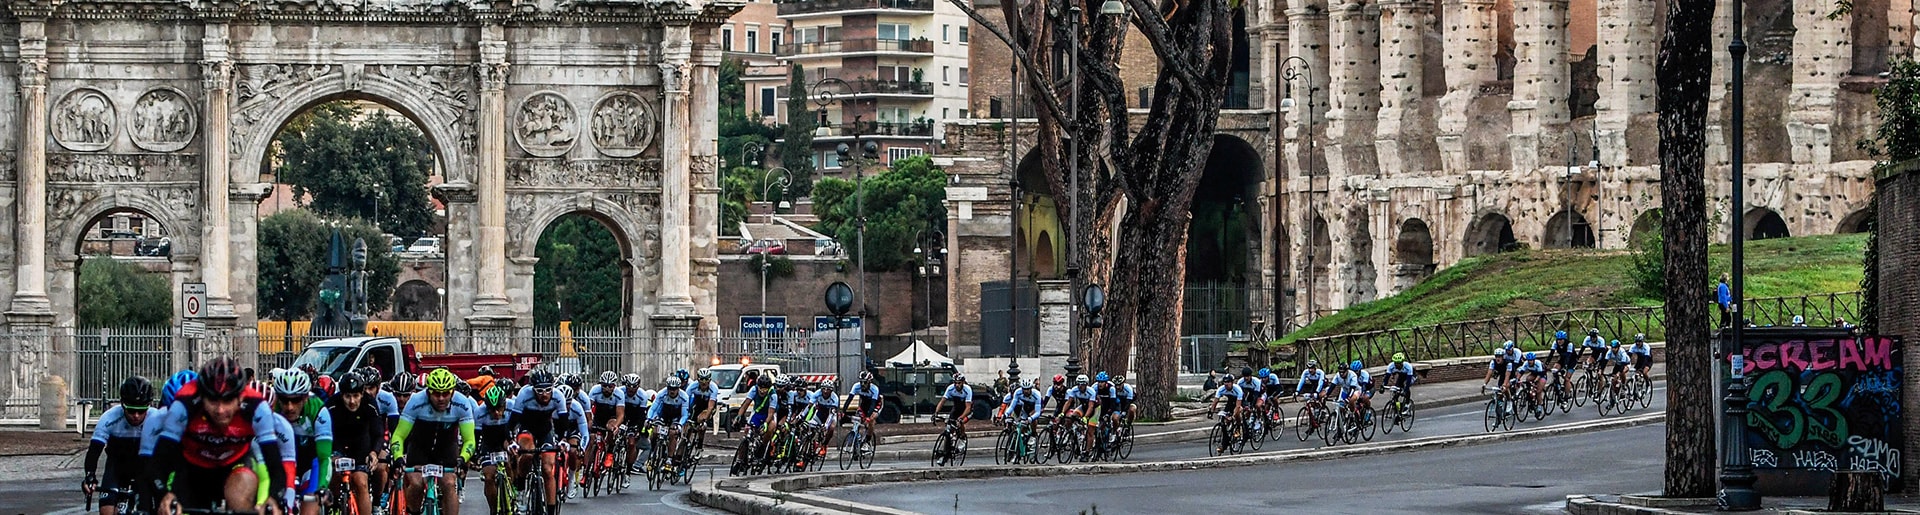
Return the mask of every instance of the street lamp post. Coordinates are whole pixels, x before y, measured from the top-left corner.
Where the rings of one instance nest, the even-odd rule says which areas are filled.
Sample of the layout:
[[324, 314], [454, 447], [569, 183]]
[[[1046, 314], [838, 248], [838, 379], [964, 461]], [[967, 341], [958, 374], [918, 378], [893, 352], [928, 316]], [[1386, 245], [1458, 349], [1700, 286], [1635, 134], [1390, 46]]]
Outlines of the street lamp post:
[[[930, 338], [933, 319], [931, 304], [931, 285], [934, 277], [941, 274], [940, 267], [943, 263], [947, 250], [944, 245], [945, 233], [936, 228], [929, 233], [917, 229], [913, 241], [917, 242], [912, 251], [919, 263], [917, 270], [923, 281], [924, 311], [926, 318], [926, 336]], [[918, 364], [917, 346], [913, 346], [915, 350], [914, 362]], [[928, 237], [925, 241], [920, 238], [923, 234]], [[936, 248], [940, 257], [935, 258]]]
[[[1744, 60], [1748, 49], [1743, 37], [1743, 0], [1733, 0], [1732, 5], [1733, 32], [1729, 47], [1731, 70], [1730, 103], [1732, 107], [1731, 134], [1731, 201], [1732, 211], [1730, 308], [1725, 323], [1731, 329], [1731, 344], [1727, 349], [1729, 357], [1742, 356], [1744, 324], [1741, 306], [1744, 299], [1744, 89]], [[1761, 496], [1753, 487], [1756, 481], [1745, 439], [1747, 387], [1739, 370], [1734, 368], [1740, 360], [1730, 359], [1731, 378], [1726, 383], [1726, 395], [1723, 401], [1724, 416], [1721, 425], [1724, 443], [1720, 480], [1722, 488], [1719, 498], [1724, 509], [1744, 511], [1760, 509]]]
[[[836, 146], [836, 153], [844, 165], [850, 163], [856, 174], [856, 259], [859, 310], [857, 315], [862, 319], [862, 338], [864, 342], [864, 319], [867, 314], [868, 297], [865, 280], [864, 254], [864, 231], [866, 223], [864, 212], [864, 161], [878, 158], [879, 146], [877, 142], [870, 140], [862, 141], [861, 116], [855, 116], [852, 126], [852, 146], [842, 143]], [[827, 107], [840, 104], [839, 96], [825, 89], [828, 85], [837, 85], [842, 91], [850, 91], [851, 87], [843, 80], [833, 77], [824, 77], [813, 85], [814, 101], [818, 108], [819, 125], [816, 129], [816, 136], [832, 135], [828, 126]], [[855, 147], [860, 149], [862, 156], [851, 155]]]
[[[1301, 138], [1304, 149], [1299, 152], [1303, 161], [1302, 171], [1308, 180], [1308, 200], [1306, 208], [1311, 212], [1312, 196], [1316, 191], [1312, 172], [1314, 115], [1312, 106], [1315, 88], [1312, 83], [1312, 73], [1309, 61], [1299, 55], [1285, 57], [1280, 64], [1282, 79], [1287, 83], [1289, 98], [1281, 99], [1281, 112], [1292, 111], [1295, 102], [1291, 97], [1292, 86], [1295, 80], [1304, 77], [1307, 83], [1307, 90], [1305, 112], [1306, 132]], [[1311, 322], [1314, 312], [1315, 267], [1314, 262], [1316, 234], [1316, 220], [1306, 219], [1307, 233], [1304, 247], [1306, 276], [1305, 291], [1306, 312], [1304, 322]], [[1275, 249], [1285, 248], [1278, 241]]]
[[[791, 204], [787, 198], [788, 188], [792, 185], [793, 179], [791, 171], [782, 166], [776, 166], [764, 170], [762, 179], [763, 189], [761, 200], [767, 199], [774, 184], [771, 176], [776, 173], [781, 174], [778, 183], [783, 193], [780, 201], [774, 206], [774, 210], [790, 208]], [[749, 142], [744, 146], [742, 151], [747, 161], [749, 166], [757, 167], [761, 165], [765, 146], [755, 142]], [[772, 215], [771, 212], [768, 216], [768, 221], [771, 222]]]

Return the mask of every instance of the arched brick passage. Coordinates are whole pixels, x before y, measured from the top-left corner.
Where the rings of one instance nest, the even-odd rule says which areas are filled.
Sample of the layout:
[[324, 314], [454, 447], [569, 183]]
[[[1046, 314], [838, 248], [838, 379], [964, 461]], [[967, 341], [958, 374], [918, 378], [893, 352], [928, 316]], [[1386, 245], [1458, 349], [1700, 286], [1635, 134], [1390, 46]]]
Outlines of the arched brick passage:
[[1502, 213], [1493, 212], [1481, 215], [1469, 228], [1465, 242], [1465, 255], [1469, 257], [1492, 254], [1514, 249], [1518, 244], [1513, 232], [1511, 220]]
[[1746, 227], [1746, 237], [1751, 240], [1759, 240], [1788, 237], [1791, 235], [1787, 225], [1783, 218], [1776, 212], [1767, 208], [1754, 208], [1745, 215], [1744, 220]]
[[1563, 210], [1550, 218], [1545, 226], [1543, 248], [1595, 248], [1595, 234], [1592, 226], [1585, 217], [1576, 211]]
[[1401, 223], [1395, 240], [1392, 267], [1394, 277], [1393, 294], [1405, 291], [1434, 273], [1436, 268], [1433, 257], [1434, 245], [1430, 230], [1426, 222], [1417, 218], [1408, 218]]

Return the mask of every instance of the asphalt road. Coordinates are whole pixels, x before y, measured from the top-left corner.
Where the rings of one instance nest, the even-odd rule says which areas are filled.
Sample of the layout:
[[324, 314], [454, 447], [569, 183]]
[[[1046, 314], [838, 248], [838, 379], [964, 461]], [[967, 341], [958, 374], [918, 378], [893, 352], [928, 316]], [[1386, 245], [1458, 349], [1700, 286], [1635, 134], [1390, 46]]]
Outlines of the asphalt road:
[[[82, 498], [76, 478], [42, 481], [0, 482], [0, 515], [80, 515]], [[562, 512], [570, 514], [613, 513], [679, 513], [718, 514], [722, 512], [692, 505], [686, 498], [688, 487], [682, 486], [655, 492], [648, 491], [643, 478], [637, 477], [635, 487], [622, 494], [574, 500], [569, 502]], [[468, 488], [462, 498], [463, 514], [482, 515], [486, 512], [486, 502], [477, 476], [469, 477]], [[705, 472], [698, 472], [701, 479], [707, 478]]]
[[824, 495], [926, 513], [1074, 513], [1094, 507], [1102, 515], [1192, 513], [1197, 509], [1215, 513], [1260, 513], [1469, 514], [1558, 512], [1566, 495], [1575, 493], [1652, 491], [1660, 488], [1664, 424], [1519, 442], [1272, 466], [1153, 473], [896, 484], [828, 490]]

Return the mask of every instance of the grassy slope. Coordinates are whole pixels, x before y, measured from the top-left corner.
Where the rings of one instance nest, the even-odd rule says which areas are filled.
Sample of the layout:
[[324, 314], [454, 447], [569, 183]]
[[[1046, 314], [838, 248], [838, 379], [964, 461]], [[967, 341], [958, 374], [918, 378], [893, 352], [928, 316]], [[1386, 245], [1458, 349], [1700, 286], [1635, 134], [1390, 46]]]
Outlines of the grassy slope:
[[[1580, 308], [1659, 305], [1661, 301], [1644, 297], [1630, 285], [1630, 255], [1624, 251], [1551, 251], [1523, 251], [1466, 259], [1401, 294], [1352, 307], [1322, 319], [1281, 339], [1284, 344], [1301, 338]], [[1763, 297], [1851, 291], [1859, 289], [1866, 237], [1862, 234], [1791, 238], [1750, 242], [1747, 247], [1747, 297]], [[1714, 277], [1729, 269], [1729, 247], [1717, 244], [1711, 248], [1710, 266]]]

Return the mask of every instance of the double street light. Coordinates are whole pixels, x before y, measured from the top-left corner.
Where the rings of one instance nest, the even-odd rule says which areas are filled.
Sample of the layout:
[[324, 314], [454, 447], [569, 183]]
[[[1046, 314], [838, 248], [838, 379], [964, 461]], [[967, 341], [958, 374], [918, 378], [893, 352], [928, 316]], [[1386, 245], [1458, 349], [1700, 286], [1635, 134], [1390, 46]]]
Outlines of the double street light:
[[[941, 267], [946, 261], [947, 249], [945, 243], [945, 233], [937, 228], [930, 231], [917, 229], [913, 240], [916, 246], [911, 250], [919, 264], [916, 270], [923, 281], [923, 290], [927, 333], [930, 338], [934, 319], [931, 304], [931, 286], [934, 277], [942, 275]], [[915, 353], [913, 360], [916, 364], [920, 361], [917, 352], [918, 346], [914, 345]], [[928, 237], [924, 240], [920, 239], [923, 235]]]
[[[864, 246], [864, 233], [866, 222], [864, 211], [864, 164], [878, 159], [879, 147], [877, 142], [870, 140], [863, 141], [862, 116], [856, 115], [851, 126], [852, 145], [841, 143], [836, 146], [836, 153], [842, 166], [850, 166], [854, 169], [856, 180], [855, 200], [856, 204], [856, 260], [859, 310], [857, 314], [862, 320], [862, 337], [864, 342], [864, 319], [867, 314], [868, 297], [865, 285]], [[833, 77], [825, 77], [816, 82], [810, 89], [813, 93], [813, 100], [818, 109], [818, 124], [815, 131], [815, 137], [829, 137], [834, 135], [829, 125], [827, 110], [829, 106], [843, 105], [841, 98], [827, 87], [836, 86], [842, 91], [851, 91], [850, 85], [843, 80]], [[860, 148], [860, 155], [853, 154], [855, 148]]]
[[[782, 209], [790, 209], [792, 205], [788, 198], [788, 192], [793, 180], [791, 171], [781, 165], [763, 170], [761, 181], [762, 187], [762, 195], [758, 200], [764, 200], [768, 198], [776, 180], [782, 192], [782, 196], [775, 207], [775, 211]], [[766, 146], [756, 142], [749, 142], [743, 146], [742, 152], [749, 166], [756, 167], [761, 165]], [[768, 222], [771, 223], [773, 213], [768, 213]], [[773, 176], [777, 173], [778, 177]]]

